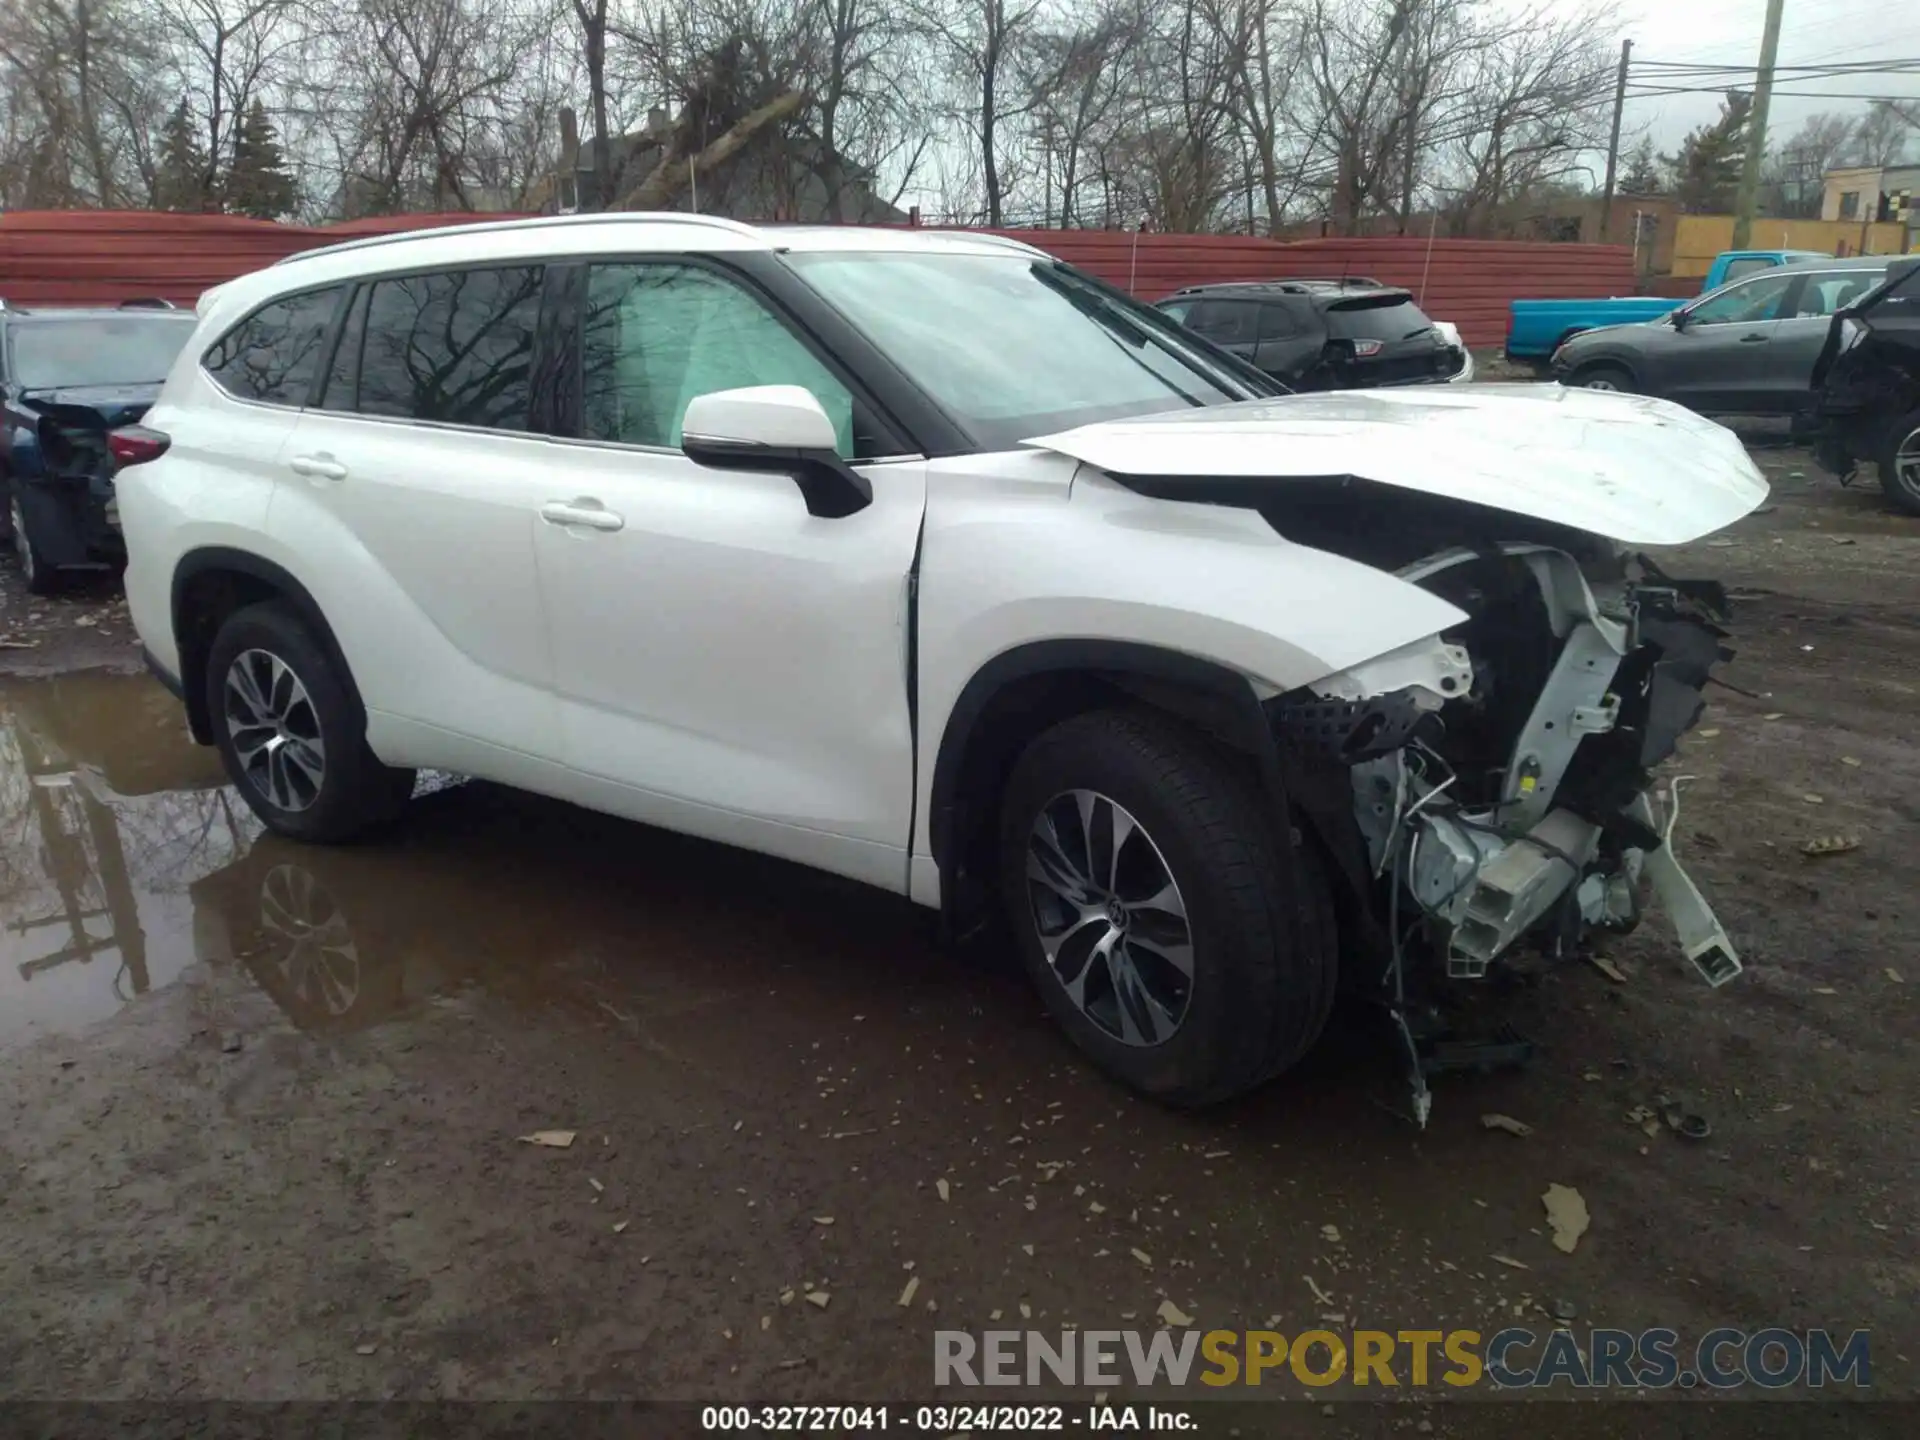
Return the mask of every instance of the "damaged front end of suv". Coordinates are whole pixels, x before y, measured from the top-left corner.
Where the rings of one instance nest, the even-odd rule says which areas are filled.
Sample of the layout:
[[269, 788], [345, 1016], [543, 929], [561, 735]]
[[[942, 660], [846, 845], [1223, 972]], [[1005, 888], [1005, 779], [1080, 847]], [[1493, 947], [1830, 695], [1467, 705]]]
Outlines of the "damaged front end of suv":
[[1523, 1058], [1525, 1042], [1458, 1043], [1438, 1020], [1448, 984], [1484, 981], [1527, 950], [1569, 956], [1595, 931], [1626, 931], [1640, 922], [1642, 893], [1656, 895], [1686, 957], [1709, 986], [1722, 986], [1742, 969], [1733, 943], [1673, 852], [1675, 800], [1658, 801], [1654, 775], [1700, 716], [1714, 668], [1728, 659], [1725, 594], [1716, 583], [1671, 579], [1640, 547], [1687, 543], [1731, 523], [1763, 501], [1767, 486], [1732, 433], [1664, 402], [1517, 385], [1475, 394], [1327, 396], [1117, 425], [1050, 442], [1147, 495], [1256, 510], [1285, 542], [1353, 560], [1411, 587], [1401, 605], [1390, 594], [1326, 595], [1328, 607], [1354, 603], [1353, 630], [1387, 636], [1414, 599], [1443, 601], [1454, 620], [1438, 632], [1262, 698], [1291, 809], [1306, 821], [1334, 873], [1345, 984], [1385, 1004], [1407, 1052], [1417, 1119], [1425, 1123], [1429, 1074]]
[[1653, 773], [1699, 718], [1713, 667], [1726, 659], [1725, 598], [1716, 584], [1670, 580], [1652, 561], [1594, 546], [1583, 557], [1549, 544], [1525, 540], [1441, 551], [1397, 570], [1400, 577], [1446, 598], [1470, 617], [1441, 636], [1267, 702], [1292, 775], [1292, 792], [1345, 870], [1352, 912], [1411, 1063], [1416, 1113], [1423, 1122], [1429, 1101], [1424, 1077], [1437, 1066], [1422, 1025], [1423, 1001], [1438, 981], [1479, 981], [1523, 945], [1568, 954], [1594, 929], [1623, 932], [1639, 924], [1642, 888], [1651, 888], [1677, 933], [1680, 948], [1709, 986], [1723, 985], [1742, 969], [1735, 947], [1674, 853], [1672, 825], [1655, 805]]

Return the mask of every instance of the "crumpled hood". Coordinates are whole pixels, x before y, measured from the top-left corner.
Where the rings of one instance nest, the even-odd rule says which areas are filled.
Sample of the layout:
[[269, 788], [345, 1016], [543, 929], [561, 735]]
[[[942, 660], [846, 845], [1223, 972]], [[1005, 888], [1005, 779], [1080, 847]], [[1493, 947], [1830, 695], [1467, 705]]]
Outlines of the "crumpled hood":
[[1279, 486], [1291, 479], [1353, 477], [1546, 520], [1629, 544], [1680, 545], [1722, 528], [1761, 505], [1769, 487], [1732, 432], [1667, 401], [1538, 383], [1463, 387], [1428, 386], [1287, 396], [1106, 422], [1026, 441], [1116, 475], [1162, 480], [1155, 493], [1177, 497], [1179, 478], [1270, 478]]

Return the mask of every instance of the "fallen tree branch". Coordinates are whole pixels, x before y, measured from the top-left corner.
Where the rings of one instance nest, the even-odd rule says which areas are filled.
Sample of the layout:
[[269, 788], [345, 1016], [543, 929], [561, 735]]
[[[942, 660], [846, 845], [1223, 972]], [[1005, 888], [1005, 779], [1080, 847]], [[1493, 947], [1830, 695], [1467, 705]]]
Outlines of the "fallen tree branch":
[[682, 190], [693, 176], [705, 175], [733, 156], [761, 129], [791, 116], [806, 102], [803, 92], [791, 91], [749, 113], [692, 158], [690, 168], [672, 140], [665, 145], [661, 161], [640, 184], [626, 194], [615, 208], [623, 210], [649, 210], [662, 208]]

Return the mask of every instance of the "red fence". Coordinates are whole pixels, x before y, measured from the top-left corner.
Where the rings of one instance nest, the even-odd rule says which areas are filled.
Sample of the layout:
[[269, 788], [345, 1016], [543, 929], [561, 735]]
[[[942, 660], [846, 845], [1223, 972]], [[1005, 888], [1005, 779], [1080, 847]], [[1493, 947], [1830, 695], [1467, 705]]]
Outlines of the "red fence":
[[[1414, 290], [1429, 315], [1456, 324], [1472, 347], [1497, 345], [1504, 336], [1508, 301], [1517, 298], [1577, 298], [1634, 293], [1632, 254], [1627, 247], [1459, 240], [1333, 238], [1288, 244], [1247, 236], [1071, 231], [1003, 231], [1151, 300], [1193, 284], [1301, 276], [1362, 275]], [[18, 212], [0, 216], [0, 297], [19, 305], [99, 304], [152, 295], [189, 304], [205, 289], [304, 249], [365, 235], [503, 217], [438, 215], [384, 217], [313, 229], [234, 217], [146, 212]]]

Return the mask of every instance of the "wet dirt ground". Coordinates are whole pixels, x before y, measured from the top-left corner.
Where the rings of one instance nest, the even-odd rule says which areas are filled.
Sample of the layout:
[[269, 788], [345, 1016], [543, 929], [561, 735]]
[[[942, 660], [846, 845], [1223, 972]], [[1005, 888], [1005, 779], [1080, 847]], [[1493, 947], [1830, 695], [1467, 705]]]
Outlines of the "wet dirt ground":
[[[112, 588], [30, 602], [9, 568], [0, 619], [0, 1397], [931, 1399], [935, 1328], [1149, 1326], [1167, 1299], [1206, 1328], [1459, 1328], [1666, 1325], [1692, 1337], [1715, 1325], [1871, 1328], [1876, 1394], [1912, 1400], [1920, 1307], [1914, 921], [1920, 893], [1920, 522], [1888, 514], [1875, 491], [1840, 491], [1793, 450], [1758, 448], [1777, 490], [1772, 508], [1666, 564], [1734, 586], [1737, 658], [1683, 757], [1682, 851], [1743, 952], [1747, 974], [1711, 992], [1677, 959], [1660, 916], [1606, 949], [1623, 981], [1585, 963], [1544, 970], [1493, 1006], [1540, 1047], [1527, 1071], [1440, 1080], [1431, 1127], [1414, 1130], [1382, 1036], [1365, 1015], [1344, 1015], [1304, 1069], [1227, 1110], [1175, 1115], [1119, 1092], [1074, 1058], [1017, 976], [941, 952], [908, 907], [829, 878], [472, 783], [425, 794], [394, 838], [349, 850], [306, 849], [264, 837], [138, 659]], [[1490, 1409], [1424, 1390], [1384, 1419], [1287, 1382], [1266, 1391], [1318, 1433], [1481, 1432]], [[1540, 1196], [1551, 1182], [1579, 1189], [1593, 1224], [1572, 1255], [1551, 1245]], [[1802, 1404], [1790, 1430], [1907, 1431], [1877, 1407]], [[1712, 1124], [1698, 1142], [1627, 1118], [1664, 1095]], [[1527, 1138], [1482, 1128], [1490, 1111], [1530, 1124]], [[1810, 859], [1802, 845], [1836, 835], [1858, 847]], [[565, 1150], [517, 1138], [553, 1128], [577, 1132]]]

